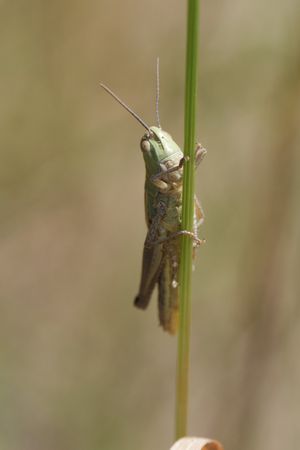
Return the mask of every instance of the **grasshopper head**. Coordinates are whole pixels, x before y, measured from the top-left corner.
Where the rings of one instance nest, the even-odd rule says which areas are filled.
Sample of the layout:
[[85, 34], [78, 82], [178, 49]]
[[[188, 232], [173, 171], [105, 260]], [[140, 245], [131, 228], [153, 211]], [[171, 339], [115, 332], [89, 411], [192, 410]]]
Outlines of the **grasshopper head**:
[[154, 174], [160, 170], [160, 164], [161, 164], [170, 159], [174, 159], [179, 160], [183, 156], [180, 148], [168, 133], [164, 131], [160, 128], [153, 126], [150, 127], [150, 131], [146, 132], [142, 138], [140, 146], [142, 151], [146, 167], [146, 172], [150, 174]]

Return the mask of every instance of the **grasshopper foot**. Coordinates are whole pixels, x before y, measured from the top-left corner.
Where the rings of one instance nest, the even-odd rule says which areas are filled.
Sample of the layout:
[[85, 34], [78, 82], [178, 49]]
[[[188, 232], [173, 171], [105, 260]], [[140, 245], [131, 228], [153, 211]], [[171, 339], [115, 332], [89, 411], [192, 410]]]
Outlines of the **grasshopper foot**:
[[198, 166], [204, 158], [207, 153], [207, 150], [199, 143], [198, 142], [196, 147], [195, 154], [195, 162], [197, 168]]

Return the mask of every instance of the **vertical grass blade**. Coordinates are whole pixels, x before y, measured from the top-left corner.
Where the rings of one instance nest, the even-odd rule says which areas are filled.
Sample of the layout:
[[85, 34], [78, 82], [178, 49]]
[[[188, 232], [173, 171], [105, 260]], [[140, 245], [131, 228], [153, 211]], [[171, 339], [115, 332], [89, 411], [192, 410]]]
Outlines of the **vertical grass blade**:
[[[200, 0], [188, 0], [187, 42], [186, 53], [185, 107], [185, 126], [184, 153], [189, 159], [184, 167], [183, 184], [182, 221], [182, 229], [192, 231], [193, 227], [194, 199], [195, 145], [196, 141], [195, 137], [197, 94], [198, 56], [199, 1]], [[176, 398], [176, 439], [186, 435], [187, 431], [188, 391], [190, 341], [191, 291], [192, 255], [192, 249], [193, 241], [188, 237], [183, 235], [182, 240], [180, 271], [180, 310], [177, 363]]]

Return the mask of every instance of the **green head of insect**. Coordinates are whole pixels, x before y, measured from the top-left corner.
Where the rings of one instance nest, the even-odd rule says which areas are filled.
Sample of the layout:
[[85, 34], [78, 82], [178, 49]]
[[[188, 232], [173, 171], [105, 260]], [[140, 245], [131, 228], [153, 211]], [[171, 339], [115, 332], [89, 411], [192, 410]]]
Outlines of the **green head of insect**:
[[[138, 115], [125, 103], [110, 89], [105, 85], [101, 83], [101, 87], [105, 90], [127, 110], [147, 131], [142, 139], [142, 143], [145, 141], [145, 148], [141, 147], [143, 151], [151, 150], [153, 157], [157, 156], [158, 160], [163, 159], [164, 155], [167, 156], [174, 154], [174, 149], [173, 147], [174, 143], [176, 148], [175, 151], [180, 150], [171, 137], [167, 132], [163, 131], [160, 125], [159, 117], [158, 112], [158, 102], [157, 105], [157, 118], [158, 126], [153, 126], [149, 127], [145, 121]], [[149, 142], [150, 146], [146, 142]]]
[[156, 113], [158, 126], [153, 126], [149, 127], [145, 121], [138, 115], [125, 103], [112, 91], [108, 87], [101, 83], [101, 86], [116, 100], [147, 130], [143, 137], [142, 137], [140, 146], [143, 153], [146, 169], [146, 173], [151, 176], [161, 170], [161, 164], [171, 159], [174, 163], [182, 157], [182, 153], [179, 147], [168, 133], [162, 130], [160, 125], [159, 112], [159, 60], [157, 60], [157, 78], [156, 101]]
[[172, 138], [169, 133], [156, 126], [152, 126], [144, 135], [141, 140], [140, 146], [143, 153], [146, 168], [146, 172], [150, 174], [156, 173], [160, 169], [160, 164], [165, 162], [167, 160], [176, 158], [176, 160], [182, 158], [182, 153], [180, 148]]

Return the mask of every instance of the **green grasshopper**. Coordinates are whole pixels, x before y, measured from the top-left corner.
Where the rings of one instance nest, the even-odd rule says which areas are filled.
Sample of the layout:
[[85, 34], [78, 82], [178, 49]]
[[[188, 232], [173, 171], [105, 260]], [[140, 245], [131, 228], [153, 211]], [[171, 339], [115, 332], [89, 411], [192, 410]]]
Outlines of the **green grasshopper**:
[[[111, 95], [147, 130], [141, 140], [140, 145], [143, 155], [146, 169], [145, 192], [145, 212], [148, 231], [144, 244], [141, 280], [138, 294], [134, 301], [134, 305], [141, 309], [146, 309], [156, 284], [158, 284], [158, 299], [159, 321], [164, 330], [172, 334], [176, 333], [178, 325], [179, 302], [178, 287], [178, 277], [180, 258], [180, 245], [178, 237], [182, 235], [188, 235], [194, 240], [194, 248], [204, 242], [198, 238], [198, 228], [204, 219], [203, 211], [195, 195], [194, 206], [194, 223], [193, 232], [181, 230], [182, 186], [183, 166], [186, 160], [181, 150], [169, 134], [161, 128], [158, 111], [159, 87], [158, 64], [157, 67], [157, 81], [156, 110], [158, 126], [149, 126], [130, 108], [106, 86], [102, 84], [100, 85]], [[200, 144], [196, 146], [195, 163], [197, 167], [207, 152]]]

